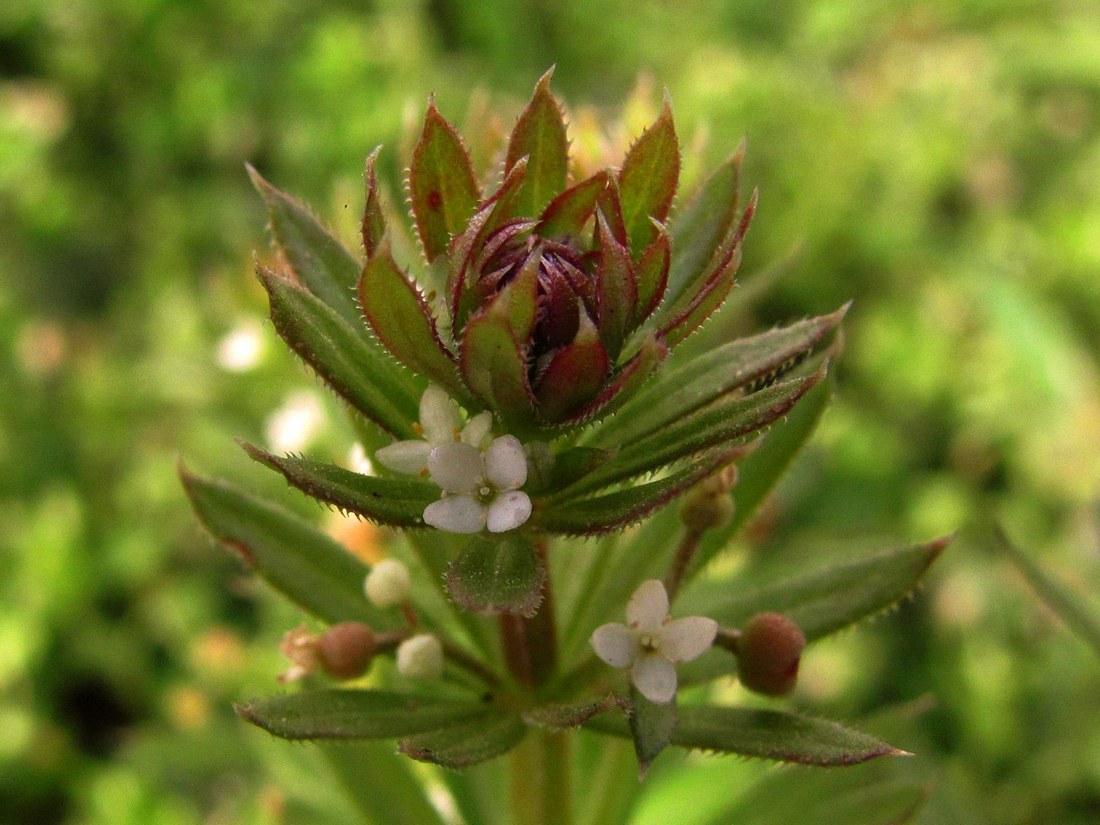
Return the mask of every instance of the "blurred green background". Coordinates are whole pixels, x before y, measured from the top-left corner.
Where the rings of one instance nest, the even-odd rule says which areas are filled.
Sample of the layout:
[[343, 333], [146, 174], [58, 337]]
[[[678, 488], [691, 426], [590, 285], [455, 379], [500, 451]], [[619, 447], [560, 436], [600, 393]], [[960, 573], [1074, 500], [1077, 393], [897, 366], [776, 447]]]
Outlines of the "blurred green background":
[[[8, 0], [0, 5], [0, 823], [280, 823], [348, 821], [309, 749], [274, 741], [233, 718], [231, 702], [276, 690], [277, 640], [299, 617], [264, 593], [197, 529], [176, 479], [177, 457], [206, 472], [247, 474], [232, 437], [335, 454], [351, 441], [337, 406], [279, 346], [250, 273], [253, 250], [268, 255], [262, 206], [243, 171], [244, 161], [311, 204], [353, 242], [365, 154], [383, 142], [383, 175], [398, 192], [401, 148], [430, 91], [450, 119], [481, 118], [475, 87], [503, 108], [506, 129], [539, 75], [555, 63], [554, 87], [580, 119], [584, 103], [613, 114], [641, 77], [670, 90], [680, 135], [713, 165], [748, 135], [747, 181], [762, 191], [737, 294], [722, 322], [738, 332], [828, 311], [853, 298], [837, 398], [815, 440], [746, 538], [743, 551], [807, 565], [857, 546], [920, 540], [962, 529], [924, 591], [891, 616], [809, 650], [795, 706], [848, 721], [915, 699], [922, 711], [888, 723], [893, 742], [918, 754], [901, 769], [926, 779], [917, 823], [1094, 823], [1100, 821], [1100, 660], [1040, 602], [984, 537], [992, 519], [1095, 608], [1100, 566], [1100, 5], [1082, 0], [939, 0], [935, 2], [634, 0], [253, 3], [231, 0]], [[844, 771], [818, 774], [669, 756], [647, 785], [638, 822], [703, 822], [729, 800], [742, 800], [742, 822], [762, 821], [760, 797], [798, 787], [825, 806]]]

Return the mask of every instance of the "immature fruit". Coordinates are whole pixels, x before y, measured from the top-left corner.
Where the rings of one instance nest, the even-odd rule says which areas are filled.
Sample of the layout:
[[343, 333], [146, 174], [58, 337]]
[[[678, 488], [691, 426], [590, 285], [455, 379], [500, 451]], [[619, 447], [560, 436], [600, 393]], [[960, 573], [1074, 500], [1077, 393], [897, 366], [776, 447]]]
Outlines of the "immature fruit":
[[754, 615], [743, 629], [738, 644], [739, 672], [740, 680], [748, 689], [770, 696], [784, 696], [792, 691], [796, 683], [801, 653], [806, 643], [805, 637], [798, 625], [785, 615], [778, 613], [763, 613]]
[[317, 642], [317, 653], [322, 668], [330, 677], [341, 680], [355, 678], [364, 674], [376, 648], [373, 631], [361, 622], [347, 621], [330, 626]]

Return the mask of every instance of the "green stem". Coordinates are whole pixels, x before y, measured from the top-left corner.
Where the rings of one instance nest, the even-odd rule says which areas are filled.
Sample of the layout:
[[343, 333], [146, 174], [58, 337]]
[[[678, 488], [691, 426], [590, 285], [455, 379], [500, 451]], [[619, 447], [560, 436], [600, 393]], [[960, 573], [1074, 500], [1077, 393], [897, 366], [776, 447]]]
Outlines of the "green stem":
[[510, 753], [512, 821], [515, 825], [571, 825], [573, 820], [570, 775], [569, 733], [535, 729], [531, 731], [522, 743]]
[[[521, 685], [533, 689], [543, 686], [554, 674], [557, 664], [557, 641], [551, 583], [548, 574], [543, 585], [542, 601], [536, 614], [529, 618], [511, 614], [503, 614], [500, 618], [500, 626], [502, 645], [509, 670]], [[546, 567], [547, 542], [544, 538], [535, 542], [541, 563]]]

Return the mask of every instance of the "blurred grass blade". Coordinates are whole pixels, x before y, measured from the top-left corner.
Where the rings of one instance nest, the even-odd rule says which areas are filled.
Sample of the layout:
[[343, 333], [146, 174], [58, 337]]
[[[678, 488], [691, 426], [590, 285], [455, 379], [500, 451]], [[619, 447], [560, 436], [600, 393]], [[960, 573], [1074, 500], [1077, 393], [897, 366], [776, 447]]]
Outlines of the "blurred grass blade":
[[201, 478], [180, 467], [180, 475], [193, 507], [201, 522], [215, 538], [240, 555], [248, 567], [296, 604], [329, 623], [351, 620], [363, 621], [377, 628], [392, 625], [393, 621], [370, 605], [363, 592], [363, 582], [368, 568], [347, 552], [341, 545], [298, 517], [275, 505], [226, 482]]
[[462, 702], [380, 690], [346, 689], [324, 689], [255, 700], [236, 707], [237, 713], [253, 724], [279, 737], [294, 740], [333, 739], [381, 739], [401, 737], [437, 730], [460, 720], [475, 719], [482, 724], [488, 712], [483, 704], [475, 702]]
[[253, 445], [242, 442], [242, 446], [253, 459], [281, 473], [291, 485], [314, 498], [337, 507], [343, 511], [355, 513], [379, 524], [396, 527], [423, 527], [422, 511], [439, 497], [439, 488], [428, 482], [412, 478], [384, 478], [371, 476], [345, 469], [333, 464], [290, 456], [275, 456]]
[[1087, 643], [1100, 655], [1100, 619], [1081, 598], [1056, 579], [1030, 556], [1012, 542], [999, 525], [994, 528], [994, 538], [997, 547], [1023, 576], [1042, 601], [1061, 618], [1072, 631]]
[[[777, 711], [710, 706], [679, 707], [677, 723], [671, 735], [671, 744], [686, 748], [818, 766], [839, 766], [852, 765], [878, 757], [905, 753], [876, 738], [830, 721]], [[597, 716], [586, 725], [590, 728], [619, 736], [630, 736], [627, 722], [618, 715]]]
[[[367, 741], [346, 742], [320, 742], [316, 744], [352, 803], [372, 825], [446, 825], [446, 821], [427, 798], [426, 789], [409, 762], [394, 752], [391, 743]], [[364, 782], [366, 776], [384, 777], [386, 781]]]
[[360, 264], [344, 246], [301, 204], [266, 181], [250, 164], [247, 169], [255, 187], [267, 204], [271, 230], [277, 246], [301, 284], [336, 312], [354, 328], [362, 322], [354, 298], [354, 289], [359, 276]]
[[287, 279], [261, 268], [257, 273], [269, 296], [271, 317], [277, 332], [287, 343], [331, 388], [354, 408], [397, 438], [417, 438], [412, 426], [418, 415], [418, 394], [407, 376], [380, 345], [368, 336], [359, 317], [352, 327], [337, 313], [311, 293], [297, 286]]
[[518, 715], [499, 711], [494, 713], [483, 713], [482, 717], [460, 722], [403, 740], [398, 746], [400, 752], [414, 759], [452, 769], [464, 768], [506, 753], [519, 744], [527, 732], [527, 727]]

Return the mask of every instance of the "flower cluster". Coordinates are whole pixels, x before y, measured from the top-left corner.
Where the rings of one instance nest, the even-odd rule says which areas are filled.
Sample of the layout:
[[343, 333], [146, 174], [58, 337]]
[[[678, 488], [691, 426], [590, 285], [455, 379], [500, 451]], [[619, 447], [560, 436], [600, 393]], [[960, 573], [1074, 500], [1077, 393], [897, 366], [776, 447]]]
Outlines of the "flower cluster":
[[425, 523], [442, 530], [458, 533], [475, 533], [487, 528], [492, 533], [508, 532], [524, 524], [532, 513], [532, 501], [520, 488], [526, 483], [528, 470], [523, 444], [511, 434], [493, 438], [491, 433], [492, 413], [485, 411], [473, 417], [463, 425], [459, 407], [441, 388], [431, 385], [423, 393], [419, 406], [421, 439], [401, 440], [378, 450], [374, 456], [385, 466], [399, 472], [429, 476], [442, 491], [442, 497], [424, 510], [423, 516]]

